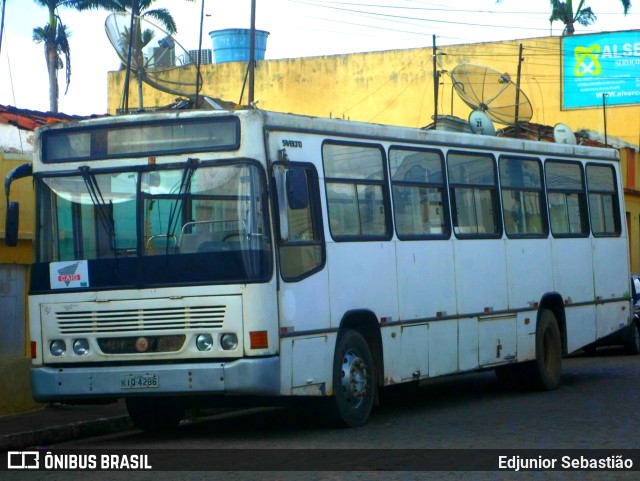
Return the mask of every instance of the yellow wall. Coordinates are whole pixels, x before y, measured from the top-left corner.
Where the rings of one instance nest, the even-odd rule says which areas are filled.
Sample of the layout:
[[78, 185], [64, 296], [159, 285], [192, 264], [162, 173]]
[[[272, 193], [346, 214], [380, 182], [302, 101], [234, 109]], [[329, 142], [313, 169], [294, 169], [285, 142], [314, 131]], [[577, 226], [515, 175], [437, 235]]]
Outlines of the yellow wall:
[[[0, 264], [20, 264], [29, 265], [33, 260], [33, 239], [35, 220], [35, 203], [32, 178], [28, 177], [14, 182], [11, 187], [11, 201], [18, 201], [20, 205], [20, 219], [19, 242], [17, 247], [8, 247], [4, 245], [4, 237], [6, 206], [6, 200], [0, 201]], [[0, 391], [0, 415], [5, 415], [22, 412], [42, 407], [42, 405], [34, 402], [31, 395], [29, 372], [31, 363], [29, 343], [28, 313], [24, 321], [25, 336], [24, 357], [11, 357], [3, 356], [0, 352], [0, 370], [3, 374], [3, 387]], [[3, 180], [8, 172], [18, 166], [31, 161], [31, 153], [20, 154], [4, 153], [0, 149], [0, 173]], [[24, 304], [24, 312], [27, 313], [27, 291], [21, 300]], [[26, 286], [29, 282], [27, 273]]]
[[621, 168], [625, 193], [625, 207], [627, 218], [627, 222], [631, 262], [631, 271], [635, 273], [640, 273], [640, 156], [637, 150], [628, 148], [620, 150]]
[[[12, 182], [10, 200], [20, 202], [19, 246], [15, 248], [7, 248], [2, 240], [0, 247], [0, 263], [9, 263], [28, 264], [32, 262], [32, 253], [31, 248], [34, 235], [35, 213], [35, 203], [32, 177], [31, 176]], [[17, 167], [32, 160], [30, 154], [15, 154], [3, 153], [0, 149], [0, 175], [3, 180], [8, 172]], [[6, 208], [6, 200], [0, 203], [0, 236], [4, 239]], [[2, 198], [6, 199], [3, 188]]]
[[[353, 120], [419, 127], [431, 123], [434, 110], [433, 67], [432, 48], [424, 48], [330, 56], [260, 61], [256, 71], [255, 96], [261, 109], [328, 117], [343, 117]], [[449, 72], [457, 65], [464, 62], [484, 65], [498, 71], [509, 73], [514, 82], [517, 75], [519, 44], [524, 46], [521, 78], [521, 87], [533, 105], [533, 122], [548, 125], [564, 122], [576, 131], [582, 129], [604, 132], [604, 116], [601, 108], [561, 111], [561, 78], [560, 37], [546, 37], [529, 40], [449, 46], [440, 47], [441, 69]], [[235, 62], [202, 66], [203, 94], [238, 103], [247, 64]], [[607, 111], [607, 134], [637, 146], [640, 139], [640, 105], [628, 106], [608, 106]], [[452, 106], [452, 80], [445, 72], [441, 78], [438, 110], [440, 114], [453, 115], [466, 119], [471, 111], [454, 93]], [[108, 111], [113, 114], [121, 105], [125, 72], [109, 72]], [[156, 107], [171, 104], [177, 95], [163, 93], [143, 84], [144, 107]], [[186, 93], [194, 93], [195, 66], [175, 70], [172, 80], [181, 82]], [[129, 108], [138, 109], [137, 80], [132, 76], [129, 98]], [[248, 98], [245, 88], [244, 104]]]
[[[326, 117], [336, 117], [361, 121], [419, 127], [430, 124], [434, 113], [433, 52], [431, 47], [425, 48], [329, 56], [260, 61], [256, 69], [255, 96], [261, 109]], [[517, 76], [519, 48], [523, 44], [523, 61], [521, 71], [521, 87], [533, 106], [532, 122], [552, 126], [562, 121], [576, 131], [583, 129], [604, 133], [605, 122], [602, 108], [561, 111], [561, 37], [545, 37], [525, 40], [439, 47], [439, 69], [444, 71], [440, 81], [437, 113], [466, 119], [471, 110], [454, 92], [449, 74], [459, 63], [479, 64], [510, 75], [514, 82]], [[640, 273], [640, 163], [638, 159], [638, 145], [640, 141], [640, 105], [627, 106], [610, 106], [606, 109], [608, 143], [616, 145], [614, 138], [633, 145], [635, 149], [621, 151], [626, 203], [630, 237], [631, 269]], [[238, 103], [246, 70], [245, 62], [202, 65], [204, 95]], [[124, 72], [110, 72], [108, 76], [108, 111], [113, 114], [120, 108], [124, 82]], [[176, 97], [143, 85], [143, 106], [148, 108], [172, 104]], [[185, 93], [194, 93], [195, 66], [173, 70], [171, 80], [182, 83]], [[135, 78], [130, 85], [129, 107], [135, 110], [138, 106], [138, 86]], [[248, 101], [246, 87], [243, 104]]]

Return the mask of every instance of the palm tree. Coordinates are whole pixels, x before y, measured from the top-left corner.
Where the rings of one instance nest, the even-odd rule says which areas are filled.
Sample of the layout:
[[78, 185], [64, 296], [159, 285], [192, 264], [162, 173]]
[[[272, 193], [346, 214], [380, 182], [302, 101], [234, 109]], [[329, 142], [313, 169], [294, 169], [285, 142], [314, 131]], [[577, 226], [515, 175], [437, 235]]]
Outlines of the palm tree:
[[[575, 23], [585, 26], [593, 24], [597, 18], [595, 14], [590, 7], [584, 6], [586, 0], [579, 0], [577, 7], [573, 9], [573, 0], [559, 1], [561, 0], [550, 0], [550, 4], [552, 12], [549, 19], [551, 24], [555, 21], [561, 21], [565, 26], [563, 31], [563, 35], [570, 36], [575, 33]], [[625, 16], [632, 5], [630, 0], [620, 0], [622, 5]], [[499, 4], [503, 0], [496, 0]]]
[[555, 21], [561, 21], [565, 26], [563, 31], [563, 35], [570, 36], [574, 34], [575, 30], [574, 24], [577, 23], [583, 26], [587, 26], [593, 24], [597, 18], [589, 6], [582, 8], [585, 0], [580, 0], [576, 11], [574, 15], [572, 0], [567, 0], [567, 2], [563, 2], [559, 0], [550, 0], [552, 12], [549, 20], [551, 25]]
[[[142, 17], [148, 17], [154, 20], [165, 30], [173, 36], [177, 32], [177, 27], [173, 18], [168, 9], [163, 8], [153, 9], [149, 10], [156, 0], [104, 0], [100, 1], [84, 0], [75, 0], [74, 4], [76, 9], [81, 11], [91, 9], [103, 8], [115, 12], [129, 12]], [[185, 0], [188, 1], [196, 1], [194, 0]]]
[[65, 68], [66, 92], [69, 86], [71, 73], [70, 56], [70, 46], [69, 42], [70, 32], [63, 23], [57, 12], [59, 7], [66, 7], [81, 11], [96, 9], [102, 9], [115, 12], [122, 12], [131, 11], [135, 15], [143, 15], [151, 17], [160, 23], [170, 34], [176, 34], [177, 28], [174, 20], [167, 9], [147, 10], [156, 0], [33, 0], [38, 4], [48, 9], [49, 21], [45, 26], [34, 28], [33, 33], [34, 42], [44, 44], [49, 82], [50, 112], [58, 112], [58, 99], [59, 95], [58, 80], [58, 70]]

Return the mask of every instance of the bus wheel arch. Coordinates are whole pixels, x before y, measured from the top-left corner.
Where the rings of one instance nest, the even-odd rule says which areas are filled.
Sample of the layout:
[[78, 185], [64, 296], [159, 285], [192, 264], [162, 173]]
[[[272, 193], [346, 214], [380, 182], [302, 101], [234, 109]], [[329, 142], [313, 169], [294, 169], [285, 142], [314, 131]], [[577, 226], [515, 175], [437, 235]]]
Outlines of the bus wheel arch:
[[567, 340], [566, 319], [563, 298], [558, 292], [552, 292], [544, 295], [539, 304], [537, 319], [539, 323], [543, 310], [548, 310], [552, 312], [556, 320], [558, 328], [559, 329], [561, 338], [562, 354], [564, 356], [568, 354]]
[[338, 339], [345, 329], [351, 329], [360, 333], [366, 341], [371, 351], [374, 363], [375, 379], [376, 386], [381, 386], [383, 382], [384, 364], [382, 341], [379, 322], [375, 314], [371, 311], [362, 309], [349, 311], [344, 315], [341, 321], [338, 333]]
[[541, 307], [538, 312], [536, 327], [536, 333], [535, 346], [536, 356], [535, 360], [526, 363], [528, 373], [527, 380], [531, 388], [538, 390], [554, 390], [560, 385], [561, 377], [563, 351], [566, 350], [564, 346], [563, 337], [559, 322], [554, 310]]
[[332, 366], [333, 388], [333, 395], [328, 401], [326, 413], [330, 424], [345, 427], [357, 427], [365, 424], [369, 417], [377, 397], [377, 387], [379, 383], [381, 359], [381, 340], [377, 320], [373, 314], [367, 311], [352, 311], [343, 318], [338, 333]]

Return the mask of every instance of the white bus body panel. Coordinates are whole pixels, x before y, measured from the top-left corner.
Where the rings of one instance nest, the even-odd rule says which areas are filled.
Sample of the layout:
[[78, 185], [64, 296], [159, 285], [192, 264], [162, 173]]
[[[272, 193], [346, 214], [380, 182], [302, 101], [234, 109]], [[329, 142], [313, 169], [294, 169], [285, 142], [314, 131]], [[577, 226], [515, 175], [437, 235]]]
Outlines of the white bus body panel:
[[457, 314], [484, 313], [508, 309], [507, 278], [504, 242], [494, 239], [474, 239], [470, 240], [454, 240], [454, 246], [457, 310]]
[[337, 329], [346, 312], [361, 309], [372, 311], [378, 319], [385, 317], [390, 317], [394, 320], [398, 320], [398, 299], [395, 256], [395, 249], [392, 242], [373, 242], [354, 243], [348, 242], [341, 243], [327, 242], [327, 267], [329, 271], [329, 285], [331, 312], [331, 326]]
[[449, 241], [434, 240], [427, 242], [409, 242], [395, 241], [397, 264], [397, 275], [399, 307], [399, 319], [406, 320], [451, 315], [456, 312], [456, 292], [452, 288], [456, 283], [454, 267], [453, 243]]

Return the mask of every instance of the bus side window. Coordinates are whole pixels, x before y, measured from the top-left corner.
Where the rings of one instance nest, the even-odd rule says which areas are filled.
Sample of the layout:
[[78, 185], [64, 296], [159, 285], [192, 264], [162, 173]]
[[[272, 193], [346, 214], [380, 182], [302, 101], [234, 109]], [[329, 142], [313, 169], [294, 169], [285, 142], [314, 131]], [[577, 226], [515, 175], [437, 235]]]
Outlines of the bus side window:
[[549, 214], [551, 223], [552, 235], [564, 237], [570, 236], [575, 237], [583, 237], [589, 234], [589, 222], [587, 216], [587, 211], [584, 188], [584, 181], [582, 167], [579, 162], [559, 161], [546, 161], [545, 168], [545, 173], [548, 195]]
[[547, 237], [548, 231], [545, 208], [544, 193], [542, 179], [541, 162], [537, 159], [531, 159], [504, 156], [500, 157], [500, 182], [502, 194], [502, 202], [505, 231], [508, 237]]
[[615, 175], [613, 168], [607, 165], [587, 164], [586, 170], [587, 174], [587, 184], [589, 201], [591, 226], [594, 236], [619, 236], [621, 233], [621, 228], [617, 189], [616, 190]]
[[301, 280], [322, 268], [325, 262], [324, 243], [320, 205], [318, 177], [313, 166], [306, 164], [282, 164], [276, 163], [273, 171], [278, 193], [277, 199], [279, 214], [279, 247], [280, 269], [283, 280], [291, 282]]
[[499, 238], [502, 234], [502, 226], [500, 221], [497, 179], [494, 160], [492, 155], [466, 152], [450, 152], [448, 156], [448, 173], [453, 215], [453, 229], [456, 236], [467, 238], [479, 237], [488, 238]]

